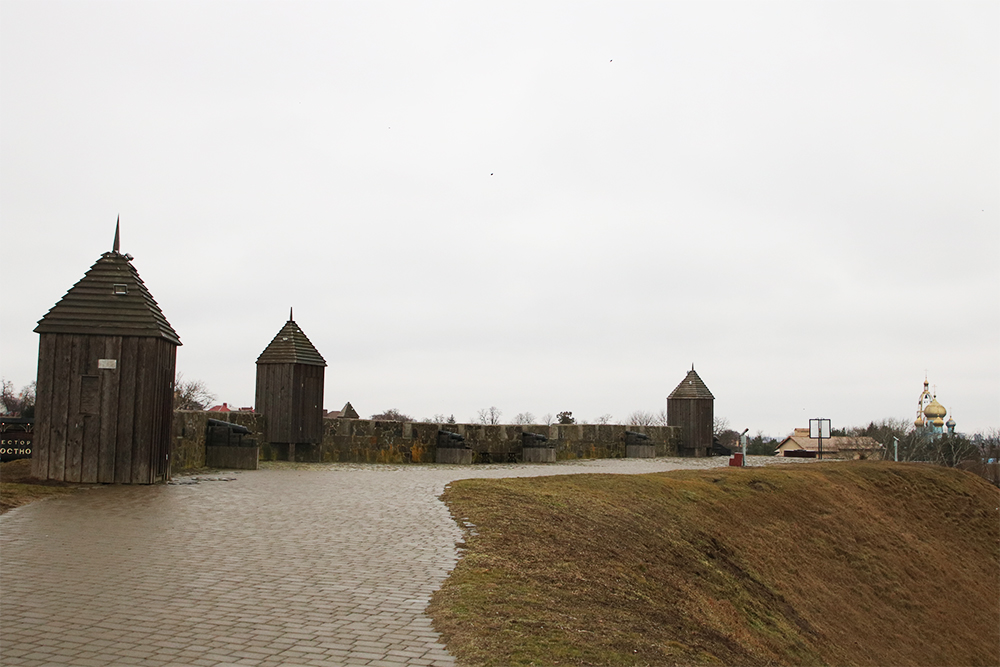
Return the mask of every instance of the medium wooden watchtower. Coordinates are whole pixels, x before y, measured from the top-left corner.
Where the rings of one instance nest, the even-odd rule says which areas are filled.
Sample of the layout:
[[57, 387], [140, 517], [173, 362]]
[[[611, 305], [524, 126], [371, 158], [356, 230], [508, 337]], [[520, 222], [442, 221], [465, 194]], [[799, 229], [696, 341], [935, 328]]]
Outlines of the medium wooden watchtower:
[[40, 333], [37, 380], [35, 440], [31, 471], [36, 478], [88, 483], [153, 483], [168, 479], [176, 350], [181, 342], [131, 263], [132, 256], [119, 253], [119, 231], [116, 227], [114, 244], [40, 321], [34, 332]]
[[707, 456], [711, 450], [714, 424], [714, 396], [696, 372], [693, 366], [684, 379], [667, 397], [667, 420], [669, 426], [678, 426], [682, 429], [679, 453], [684, 456]]
[[265, 417], [265, 439], [277, 450], [279, 458], [290, 460], [320, 460], [319, 448], [323, 434], [323, 399], [326, 362], [293, 319], [291, 310], [290, 318], [257, 359], [256, 392], [256, 410]]

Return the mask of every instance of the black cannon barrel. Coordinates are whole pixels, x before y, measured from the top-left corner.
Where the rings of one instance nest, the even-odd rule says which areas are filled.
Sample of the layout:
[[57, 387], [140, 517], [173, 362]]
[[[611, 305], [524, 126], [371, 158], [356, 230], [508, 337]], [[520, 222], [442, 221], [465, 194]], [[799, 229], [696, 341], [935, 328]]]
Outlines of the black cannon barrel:
[[548, 437], [542, 434], [527, 432], [522, 432], [522, 444], [526, 446], [537, 446], [541, 443], [544, 443], [548, 441]]
[[210, 418], [206, 421], [208, 426], [218, 428], [224, 428], [234, 433], [243, 434], [250, 434], [251, 432], [249, 429], [242, 425]]
[[439, 430], [438, 435], [438, 447], [449, 448], [463, 448], [467, 447], [464, 436], [460, 434], [443, 430]]
[[630, 431], [626, 431], [625, 434], [626, 438], [630, 438], [636, 440], [650, 440], [650, 436], [646, 434]]

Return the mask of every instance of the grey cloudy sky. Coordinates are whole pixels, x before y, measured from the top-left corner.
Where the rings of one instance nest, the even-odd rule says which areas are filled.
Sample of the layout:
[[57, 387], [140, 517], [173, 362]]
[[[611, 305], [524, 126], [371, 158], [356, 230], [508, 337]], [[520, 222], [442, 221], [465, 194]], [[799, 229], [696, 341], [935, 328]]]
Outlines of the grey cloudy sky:
[[295, 307], [295, 319], [327, 360], [326, 408], [338, 409], [349, 399], [364, 417], [392, 406], [421, 419], [440, 412], [468, 421], [483, 407], [540, 415], [569, 409], [581, 420], [659, 408], [693, 363], [716, 397], [715, 412], [738, 427], [780, 436], [818, 416], [844, 427], [886, 417], [912, 419], [925, 373], [963, 432], [1000, 426], [1000, 2], [455, 2], [1, 2], [0, 7], [0, 215], [5, 283], [0, 338], [0, 373], [19, 386], [35, 379], [36, 323], [111, 245], [116, 215], [122, 215], [122, 245], [181, 338], [177, 369], [234, 405], [254, 403], [255, 360]]

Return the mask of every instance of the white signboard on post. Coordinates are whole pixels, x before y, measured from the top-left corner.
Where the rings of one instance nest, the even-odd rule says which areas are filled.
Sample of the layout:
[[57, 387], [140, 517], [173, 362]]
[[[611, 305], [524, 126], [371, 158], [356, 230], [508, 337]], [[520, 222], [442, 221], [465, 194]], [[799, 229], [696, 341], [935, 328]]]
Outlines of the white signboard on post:
[[831, 419], [817, 418], [819, 419], [810, 419], [809, 423], [810, 435], [810, 439], [818, 439], [818, 458], [823, 459], [823, 449], [822, 445], [823, 439], [829, 439], [831, 431]]
[[831, 419], [810, 419], [809, 421], [810, 439], [829, 439], [831, 436]]

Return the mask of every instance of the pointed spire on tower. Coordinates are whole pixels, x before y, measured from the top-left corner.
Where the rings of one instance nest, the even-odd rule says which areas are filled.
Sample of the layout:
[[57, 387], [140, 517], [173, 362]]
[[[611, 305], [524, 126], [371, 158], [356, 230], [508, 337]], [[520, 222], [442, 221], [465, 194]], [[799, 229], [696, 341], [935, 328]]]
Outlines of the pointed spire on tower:
[[113, 245], [113, 252], [119, 254], [120, 254], [120, 214], [116, 222], [116, 228], [114, 240]]
[[294, 321], [289, 320], [278, 333], [257, 359], [257, 364], [280, 363], [304, 364], [311, 365], [326, 366], [326, 362], [307, 337]]
[[289, 322], [290, 321], [294, 321], [293, 314], [293, 307], [290, 306]]
[[697, 398], [714, 399], [714, 397], [694, 369], [694, 365], [692, 363], [692, 369], [668, 397], [668, 399], [677, 398]]

